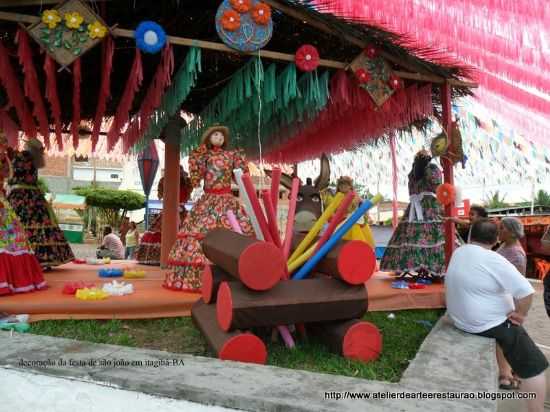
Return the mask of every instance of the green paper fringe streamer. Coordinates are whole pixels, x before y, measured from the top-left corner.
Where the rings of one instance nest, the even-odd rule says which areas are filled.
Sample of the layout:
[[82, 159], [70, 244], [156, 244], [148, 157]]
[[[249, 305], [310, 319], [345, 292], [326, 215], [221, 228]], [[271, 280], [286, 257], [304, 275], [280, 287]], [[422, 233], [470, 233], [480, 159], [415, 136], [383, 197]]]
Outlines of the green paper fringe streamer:
[[149, 144], [151, 140], [159, 137], [170, 118], [175, 115], [187, 97], [193, 87], [195, 86], [198, 75], [202, 70], [201, 63], [201, 49], [198, 47], [191, 47], [188, 52], [184, 61], [173, 79], [172, 84], [168, 89], [163, 96], [161, 104], [157, 110], [153, 113], [152, 119], [146, 132], [134, 146], [131, 153], [137, 154], [142, 152]]

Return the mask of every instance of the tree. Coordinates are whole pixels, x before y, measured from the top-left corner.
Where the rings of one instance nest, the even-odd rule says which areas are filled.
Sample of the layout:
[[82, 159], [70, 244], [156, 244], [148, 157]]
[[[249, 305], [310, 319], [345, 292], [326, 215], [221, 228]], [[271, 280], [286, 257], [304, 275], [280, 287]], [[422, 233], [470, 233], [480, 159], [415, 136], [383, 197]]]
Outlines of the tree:
[[93, 186], [89, 186], [72, 189], [75, 193], [86, 198], [86, 205], [98, 208], [98, 214], [105, 223], [113, 227], [117, 227], [121, 218], [126, 215], [127, 211], [138, 210], [145, 207], [145, 197], [141, 194], [130, 191], [124, 191]]
[[41, 190], [43, 193], [47, 193], [49, 192], [49, 188], [46, 182], [42, 177], [38, 177], [37, 181], [37, 185]]
[[495, 192], [491, 192], [485, 201], [485, 207], [488, 209], [494, 209], [505, 208], [509, 206], [509, 204], [505, 202], [505, 195], [501, 195], [499, 191], [497, 189]]
[[544, 190], [539, 190], [534, 200], [534, 204], [538, 206], [549, 206], [550, 208], [550, 194]]

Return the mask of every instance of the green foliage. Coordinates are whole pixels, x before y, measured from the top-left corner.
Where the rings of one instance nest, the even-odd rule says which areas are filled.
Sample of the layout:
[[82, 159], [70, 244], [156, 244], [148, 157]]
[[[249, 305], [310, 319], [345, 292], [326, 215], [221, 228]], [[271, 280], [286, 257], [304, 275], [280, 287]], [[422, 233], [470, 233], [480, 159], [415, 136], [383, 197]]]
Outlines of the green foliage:
[[38, 177], [37, 181], [37, 185], [41, 190], [44, 193], [49, 193], [49, 188], [46, 182], [42, 177]]
[[536, 195], [534, 203], [538, 206], [550, 206], [550, 193], [549, 193], [544, 190], [539, 190]]
[[125, 215], [127, 211], [138, 210], [145, 207], [145, 197], [141, 194], [129, 191], [111, 189], [94, 186], [89, 186], [72, 189], [75, 193], [86, 198], [86, 204], [90, 207], [96, 207], [99, 215], [103, 222], [114, 227], [117, 227], [121, 216]]
[[488, 209], [496, 209], [509, 207], [509, 205], [505, 200], [505, 195], [501, 195], [501, 193], [497, 190], [495, 191], [490, 193], [488, 197], [486, 199], [484, 203], [484, 206]]

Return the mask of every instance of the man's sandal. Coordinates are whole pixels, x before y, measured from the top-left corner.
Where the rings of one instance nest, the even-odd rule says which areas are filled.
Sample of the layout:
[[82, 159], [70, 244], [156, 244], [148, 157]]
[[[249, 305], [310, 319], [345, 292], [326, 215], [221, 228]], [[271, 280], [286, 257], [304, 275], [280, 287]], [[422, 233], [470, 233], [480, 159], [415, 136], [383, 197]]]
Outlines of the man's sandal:
[[499, 388], [502, 390], [518, 390], [519, 388], [519, 381], [515, 379], [512, 377], [499, 376]]

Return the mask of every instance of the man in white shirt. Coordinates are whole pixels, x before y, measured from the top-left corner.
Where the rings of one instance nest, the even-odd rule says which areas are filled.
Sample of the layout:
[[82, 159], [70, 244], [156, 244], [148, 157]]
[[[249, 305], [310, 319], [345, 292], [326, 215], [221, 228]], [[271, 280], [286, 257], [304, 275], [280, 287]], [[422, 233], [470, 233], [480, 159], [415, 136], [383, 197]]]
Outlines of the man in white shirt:
[[124, 255], [125, 249], [123, 244], [119, 237], [116, 234], [112, 233], [112, 229], [109, 225], [104, 228], [104, 234], [103, 241], [101, 246], [97, 252], [97, 257], [100, 258], [108, 257], [112, 259], [119, 260], [124, 259]]
[[544, 372], [549, 365], [547, 359], [521, 326], [531, 305], [534, 290], [527, 279], [519, 273], [515, 267], [504, 258], [490, 249], [497, 243], [498, 229], [496, 224], [486, 219], [480, 219], [472, 225], [470, 236], [470, 244], [462, 246], [455, 251], [450, 262], [445, 279], [446, 291], [446, 299], [448, 314], [456, 327], [466, 332], [496, 339], [503, 352], [504, 356], [516, 374], [522, 379], [521, 390], [525, 392], [535, 392], [538, 397], [533, 400], [528, 400], [528, 411], [533, 412], [543, 412], [545, 395], [545, 377]]

